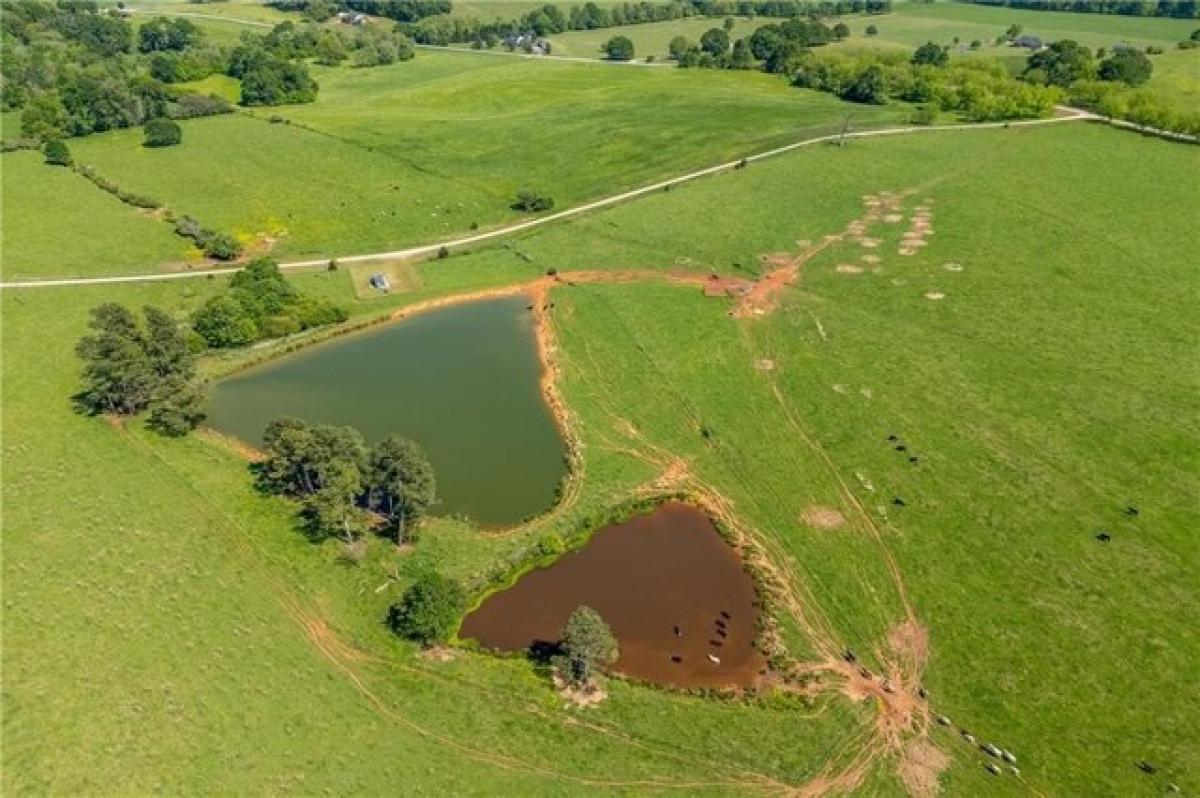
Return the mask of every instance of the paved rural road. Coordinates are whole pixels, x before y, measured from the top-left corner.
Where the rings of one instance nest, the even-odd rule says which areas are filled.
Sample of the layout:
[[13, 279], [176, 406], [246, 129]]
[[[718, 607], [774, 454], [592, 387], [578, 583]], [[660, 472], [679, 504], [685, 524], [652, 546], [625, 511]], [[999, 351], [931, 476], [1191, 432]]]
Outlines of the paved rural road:
[[[415, 259], [434, 254], [443, 249], [452, 250], [508, 236], [604, 208], [676, 185], [737, 168], [743, 162], [752, 163], [810, 146], [838, 140], [842, 134], [831, 134], [802, 140], [753, 155], [740, 160], [726, 162], [587, 203], [566, 210], [470, 236], [403, 249], [352, 255], [342, 255], [281, 263], [281, 270], [295, 270], [327, 266], [332, 257], [341, 265], [379, 261]], [[845, 138], [854, 139], [922, 133], [980, 130], [1094, 120], [1107, 121], [1082, 109], [1060, 108], [1064, 115], [1047, 119], [917, 127], [907, 126], [846, 133]], [[233, 273], [241, 267], [232, 267], [105, 277], [55, 279], [1, 282], [0, 288], [4, 290], [162, 281], [212, 276]]]

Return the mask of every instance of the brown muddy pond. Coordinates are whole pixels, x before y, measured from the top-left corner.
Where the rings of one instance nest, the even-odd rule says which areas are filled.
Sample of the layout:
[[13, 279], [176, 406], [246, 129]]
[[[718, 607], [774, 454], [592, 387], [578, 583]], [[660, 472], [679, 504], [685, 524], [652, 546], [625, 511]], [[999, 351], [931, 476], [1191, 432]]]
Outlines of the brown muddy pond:
[[557, 640], [570, 613], [582, 603], [592, 607], [606, 620], [620, 644], [620, 657], [612, 669], [631, 677], [679, 687], [749, 686], [766, 666], [765, 659], [752, 645], [758, 611], [753, 583], [735, 552], [725, 543], [708, 517], [692, 505], [670, 501], [649, 512], [599, 530], [582, 549], [568, 553], [550, 565], [524, 574], [512, 587], [492, 595], [466, 617], [458, 636], [479, 641], [486, 648], [512, 653]]

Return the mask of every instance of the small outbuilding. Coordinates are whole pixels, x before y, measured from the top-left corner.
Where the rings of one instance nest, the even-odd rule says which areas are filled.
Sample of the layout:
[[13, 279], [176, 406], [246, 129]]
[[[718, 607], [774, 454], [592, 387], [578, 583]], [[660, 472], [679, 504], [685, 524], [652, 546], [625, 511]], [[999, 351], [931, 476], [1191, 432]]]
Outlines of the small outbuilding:
[[1035, 51], [1043, 48], [1043, 40], [1039, 36], [1026, 35], [1017, 36], [1013, 41], [1013, 45]]
[[387, 276], [383, 273], [373, 273], [368, 280], [370, 286], [382, 292], [386, 292], [390, 291], [390, 282]]

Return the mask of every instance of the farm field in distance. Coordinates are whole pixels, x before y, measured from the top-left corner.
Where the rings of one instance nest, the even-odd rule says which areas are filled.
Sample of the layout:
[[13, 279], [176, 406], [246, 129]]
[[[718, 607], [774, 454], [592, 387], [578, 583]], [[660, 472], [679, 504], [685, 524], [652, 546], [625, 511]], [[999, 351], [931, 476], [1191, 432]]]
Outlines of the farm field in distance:
[[[64, 138], [70, 157], [101, 177], [52, 163], [54, 147], [21, 140], [21, 108], [0, 115], [0, 588], [4, 683], [0, 699], [0, 789], [7, 795], [628, 795], [1183, 796], [1200, 793], [1200, 637], [1200, 358], [1200, 146], [1061, 106], [1039, 118], [971, 123], [949, 110], [923, 128], [912, 102], [851, 102], [762, 71], [621, 66], [462, 52], [457, 45], [381, 67], [279, 59], [266, 72], [300, 64], [320, 86], [312, 103], [237, 106], [243, 80], [218, 72], [173, 88], [225, 96], [233, 112], [178, 121], [181, 143], [147, 147], [148, 124]], [[607, 645], [630, 641], [612, 620], [580, 632], [575, 611], [556, 641], [532, 634], [529, 652], [489, 652], [462, 621], [531, 574], [583, 554], [600, 530], [675, 500], [703, 512], [723, 540], [714, 544], [756, 592], [701, 622], [685, 615], [656, 631], [657, 672], [708, 667], [694, 683], [626, 676]], [[1163, 46], [1143, 91], [1181, 109], [1200, 94], [1200, 51], [1175, 48], [1200, 22], [898, 1], [885, 14], [844, 16], [853, 35], [827, 50], [910, 52], [925, 41], [985, 44], [951, 58], [998, 58], [1019, 73], [1024, 57], [992, 42], [1014, 21], [1042, 38]], [[281, 441], [238, 429], [247, 407], [227, 395], [224, 426], [212, 400], [231, 375], [254, 377], [253, 401], [354, 415], [368, 447], [349, 456], [314, 428], [292, 427]], [[640, 59], [722, 24], [723, 16], [552, 34], [555, 55], [591, 58], [611, 35], [630, 36]], [[462, 492], [424, 505], [410, 464], [381, 477], [380, 440], [391, 429], [416, 441], [417, 458], [459, 457], [442, 482]], [[141, 0], [128, 26], [183, 12], [272, 23], [301, 15], [256, 3]], [[504, 419], [502, 463], [472, 470], [461, 439], [480, 417]], [[183, 214], [232, 238], [242, 251], [228, 262], [207, 257], [174, 227]], [[527, 0], [463, 0], [448, 12], [458, 18], [515, 17], [543, 4]], [[106, 303], [166, 312], [140, 339], [95, 309]], [[522, 230], [508, 227], [661, 181], [672, 185]], [[171, 430], [158, 414], [192, 390], [209, 419]], [[699, 687], [736, 666], [750, 612], [755, 664], [725, 687]], [[196, 18], [218, 46], [266, 28]], [[627, 614], [639, 611], [629, 563], [607, 577]], [[134, 411], [85, 409], [97, 390], [141, 398]], [[733, 39], [780, 19], [736, 17]], [[494, 510], [482, 524], [461, 510], [486, 495]], [[747, 156], [822, 135], [831, 139], [759, 159]], [[691, 558], [681, 554], [666, 582], [680, 589]], [[4, 59], [29, 47], [7, 24]], [[274, 271], [255, 258], [315, 262]], [[427, 258], [382, 254], [428, 244]], [[102, 345], [79, 343], [107, 319]], [[526, 415], [524, 441], [506, 404]], [[553, 209], [520, 206], [549, 195]]]
[[[761, 74], [639, 70], [613, 72], [606, 66], [556, 62], [538, 63], [465, 54], [423, 51], [417, 60], [371, 70], [319, 70], [322, 92], [317, 103], [184, 122], [185, 144], [156, 151], [141, 147], [138, 130], [115, 131], [78, 140], [75, 157], [126, 189], [164, 201], [171, 208], [289, 259], [343, 255], [400, 248], [519, 218], [510, 207], [518, 190], [529, 188], [548, 193], [563, 208], [811, 136], [835, 132], [846, 112], [842, 104], [826, 95], [796, 91], [777, 78]], [[85, 240], [56, 242], [68, 255], [61, 266], [52, 260], [27, 257], [19, 239], [6, 252], [11, 277], [87, 276], [126, 266], [130, 261], [87, 251]], [[866, 127], [904, 120], [907, 110], [899, 106], [855, 111], [855, 125]], [[32, 183], [9, 184], [10, 202], [19, 206]], [[619, 135], [632, 125], [640, 131], [634, 138]], [[288, 120], [293, 124], [271, 124], [270, 116]], [[143, 269], [155, 260], [140, 258]], [[80, 177], [81, 191], [92, 189]]]

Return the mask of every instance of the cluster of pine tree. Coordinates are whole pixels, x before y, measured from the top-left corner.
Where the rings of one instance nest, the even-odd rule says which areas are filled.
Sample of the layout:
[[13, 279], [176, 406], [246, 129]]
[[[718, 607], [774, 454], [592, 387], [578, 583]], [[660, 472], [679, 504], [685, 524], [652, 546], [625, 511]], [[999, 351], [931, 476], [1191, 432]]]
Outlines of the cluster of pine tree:
[[83, 363], [84, 388], [75, 398], [76, 406], [86, 413], [131, 416], [146, 411], [148, 425], [167, 435], [182, 436], [195, 428], [204, 418], [204, 394], [195, 369], [195, 356], [181, 327], [168, 313], [152, 306], [144, 307], [141, 322], [125, 305], [106, 303], [92, 309], [89, 325], [92, 332], [80, 340], [76, 350]]

